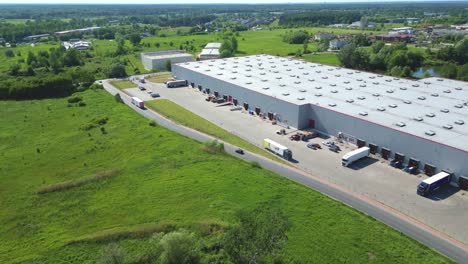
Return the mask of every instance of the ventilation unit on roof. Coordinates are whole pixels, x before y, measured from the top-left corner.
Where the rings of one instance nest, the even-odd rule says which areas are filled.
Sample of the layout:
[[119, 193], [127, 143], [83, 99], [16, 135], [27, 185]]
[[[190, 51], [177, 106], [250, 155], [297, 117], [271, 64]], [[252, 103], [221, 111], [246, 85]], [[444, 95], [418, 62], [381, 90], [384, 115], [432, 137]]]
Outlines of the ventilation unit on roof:
[[377, 77], [383, 77], [383, 75], [377, 75]]
[[287, 61], [284, 59], [279, 60], [282, 62], [283, 62]]
[[264, 70], [264, 67], [259, 67], [260, 70]]
[[364, 100], [366, 98], [364, 96], [363, 96], [356, 97], [360, 100]]
[[378, 85], [380, 83], [378, 82], [371, 82], [375, 85]]
[[333, 71], [333, 68], [329, 68], [328, 71]]
[[274, 65], [272, 65], [271, 68], [276, 68], [276, 66]]
[[347, 74], [351, 74], [350, 75], [354, 73], [352, 72], [347, 72]]
[[251, 77], [253, 75], [248, 74], [244, 76], [248, 77]]
[[199, 65], [195, 65], [194, 68], [199, 68]]
[[347, 99], [346, 102], [351, 103], [355, 102], [354, 101], [353, 99]]
[[431, 96], [436, 97], [438, 97], [440, 95], [436, 93], [432, 93]]
[[366, 84], [361, 84], [360, 87], [366, 87]]
[[380, 107], [376, 109], [379, 111], [385, 111], [385, 108], [384, 107]]
[[224, 73], [221, 72], [217, 73], [217, 75], [224, 75], [222, 74]]
[[281, 76], [277, 76], [276, 79], [282, 79], [282, 77]]
[[233, 80], [237, 78], [233, 76], [233, 77], [230, 78], [233, 79]]
[[455, 107], [458, 108], [463, 108], [463, 105], [461, 104], [456, 104]]
[[341, 75], [340, 74], [336, 74], [335, 77], [341, 77]]
[[381, 95], [378, 93], [373, 93], [373, 96], [378, 97]]
[[305, 68], [301, 66], [300, 68], [299, 66], [299, 69], [303, 69]]
[[335, 87], [337, 85], [335, 84], [330, 84], [330, 86]]
[[427, 113], [426, 116], [428, 117], [432, 117], [430, 118], [435, 117], [435, 114], [433, 113]]
[[361, 71], [355, 71], [355, 73], [361, 73]]
[[305, 89], [301, 89], [298, 91], [302, 92], [306, 92], [306, 90]]
[[303, 75], [309, 75], [309, 73], [308, 72], [304, 72]]
[[267, 82], [269, 80], [265, 79], [260, 80], [263, 82]]
[[212, 71], [209, 69], [205, 69], [205, 71], [210, 72], [208, 71]]
[[219, 67], [220, 70], [224, 70], [224, 67]]
[[395, 91], [391, 90], [386, 90], [387, 93], [393, 93]]
[[384, 80], [387, 82], [391, 82], [393, 80], [389, 79]]
[[351, 82], [349, 81], [344, 81], [345, 84], [349, 84]]
[[447, 129], [451, 129], [454, 127], [452, 125], [448, 124], [444, 125], [443, 124], [443, 128]]
[[431, 82], [426, 81], [423, 83], [427, 85], [431, 84]]
[[305, 100], [305, 98], [303, 97], [299, 97], [296, 99], [301, 100]]
[[434, 131], [430, 130], [426, 131], [425, 130], [425, 134], [429, 136], [434, 136], [436, 133]]
[[322, 76], [322, 79], [328, 79], [328, 77], [326, 76]]
[[286, 92], [284, 93], [282, 93], [282, 95], [287, 96], [290, 94]]
[[359, 79], [361, 78], [357, 79], [357, 81], [362, 81], [364, 79]]
[[258, 73], [261, 75], [265, 75], [267, 73], [263, 72]]
[[316, 73], [321, 73], [321, 71], [319, 70], [317, 70]]
[[400, 87], [400, 90], [407, 90], [407, 88], [405, 87]]
[[418, 99], [420, 100], [424, 100], [427, 99], [423, 96], [419, 96]]
[[395, 77], [395, 78], [392, 79], [394, 80], [400, 80], [400, 79]]
[[439, 78], [438, 77], [437, 81], [443, 81], [443, 79]]
[[246, 71], [251, 71], [251, 69], [246, 69]]
[[441, 109], [440, 111], [444, 113], [449, 113], [449, 109]]
[[335, 107], [337, 105], [334, 103], [329, 103], [328, 105], [331, 107]]
[[372, 79], [375, 79], [375, 76], [371, 76], [368, 78]]
[[408, 100], [404, 100], [402, 101], [406, 104], [411, 104], [412, 102]]
[[454, 122], [455, 124], [459, 125], [463, 125], [464, 123], [464, 121], [462, 120], [458, 120]]
[[315, 96], [318, 97], [322, 96], [322, 94], [320, 93], [316, 93]]
[[287, 85], [283, 84], [278, 85], [281, 87], [285, 87]]
[[414, 121], [419, 121], [419, 122], [423, 121], [423, 118], [419, 116], [412, 119], [416, 120]]
[[442, 92], [447, 93], [451, 93], [451, 90], [445, 90]]
[[344, 89], [348, 90], [352, 90], [352, 87], [347, 87]]
[[244, 84], [252, 84], [252, 82], [247, 82]]
[[238, 66], [236, 65], [234, 65], [233, 68], [238, 68]]
[[395, 108], [398, 106], [395, 104], [390, 104], [389, 107], [391, 108]]
[[316, 80], [309, 78], [308, 81], [312, 81], [311, 82]]
[[264, 87], [261, 89], [266, 90], [270, 89], [268, 88], [270, 87]]
[[314, 65], [310, 65], [310, 67], [317, 67]]
[[213, 64], [208, 64], [208, 66], [213, 66]]
[[364, 112], [359, 112], [359, 115], [363, 116], [367, 116], [369, 114], [367, 112], [363, 111]]
[[295, 64], [299, 64], [301, 62], [295, 62]]
[[400, 127], [404, 127], [407, 125], [403, 122], [399, 122], [395, 124], [396, 126]]
[[288, 64], [283, 64], [283, 66], [288, 66]]
[[460, 87], [457, 87], [454, 89], [459, 91], [463, 89]]
[[412, 84], [413, 87], [419, 87], [419, 84]]
[[274, 70], [273, 73], [279, 73], [279, 71], [278, 70]]
[[302, 83], [300, 82], [302, 81], [296, 81], [293, 83], [298, 84]]
[[338, 93], [338, 91], [336, 90], [331, 90], [331, 93]]
[[334, 68], [338, 70], [342, 68], [340, 67], [336, 67], [337, 68]]
[[322, 87], [320, 86], [316, 86], [315, 89], [322, 89]]
[[286, 71], [290, 71], [292, 70], [288, 68], [287, 70], [286, 68]]

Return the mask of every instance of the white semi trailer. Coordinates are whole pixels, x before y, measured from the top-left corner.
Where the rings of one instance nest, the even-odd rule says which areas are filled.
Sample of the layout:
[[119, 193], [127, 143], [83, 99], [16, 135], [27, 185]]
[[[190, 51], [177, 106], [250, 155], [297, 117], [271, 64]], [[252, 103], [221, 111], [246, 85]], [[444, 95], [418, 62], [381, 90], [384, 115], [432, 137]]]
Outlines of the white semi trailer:
[[350, 165], [354, 162], [358, 160], [368, 156], [370, 152], [370, 149], [367, 147], [362, 147], [358, 149], [357, 149], [346, 154], [342, 157], [342, 165], [346, 167]]
[[287, 160], [291, 160], [292, 158], [292, 152], [286, 147], [280, 144], [273, 141], [273, 140], [266, 138], [268, 139], [264, 139], [263, 144], [265, 148], [282, 157]]
[[144, 101], [143, 101], [137, 97], [132, 97], [131, 99], [131, 103], [138, 107], [142, 109], [144, 109]]

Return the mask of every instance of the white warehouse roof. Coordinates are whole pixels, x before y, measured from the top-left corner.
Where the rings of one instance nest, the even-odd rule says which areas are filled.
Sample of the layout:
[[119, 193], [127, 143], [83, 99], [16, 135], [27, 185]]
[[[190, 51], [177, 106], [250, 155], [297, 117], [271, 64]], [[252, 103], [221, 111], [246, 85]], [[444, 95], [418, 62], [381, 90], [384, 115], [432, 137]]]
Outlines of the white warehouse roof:
[[208, 43], [205, 47], [205, 49], [220, 49], [222, 44], [223, 43]]
[[169, 59], [177, 57], [186, 57], [188, 56], [193, 57], [193, 55], [186, 53], [182, 51], [176, 50], [170, 50], [172, 51], [168, 51], [150, 52], [142, 53], [142, 57], [143, 56], [149, 59], [157, 59], [155, 60], [164, 59]]
[[202, 49], [201, 54], [200, 52], [200, 56], [219, 56], [220, 54], [218, 49]]
[[226, 82], [298, 105], [310, 104], [326, 108], [347, 115], [443, 144], [468, 152], [468, 83], [460, 81], [432, 77], [420, 80], [401, 79], [372, 73], [267, 55], [262, 55], [183, 63], [176, 65]]

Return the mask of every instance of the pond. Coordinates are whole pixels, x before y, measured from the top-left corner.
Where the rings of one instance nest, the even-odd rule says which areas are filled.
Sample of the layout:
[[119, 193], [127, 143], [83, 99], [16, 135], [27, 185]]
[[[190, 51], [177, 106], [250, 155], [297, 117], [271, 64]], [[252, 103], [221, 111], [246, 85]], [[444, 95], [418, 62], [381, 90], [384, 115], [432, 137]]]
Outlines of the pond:
[[412, 76], [418, 78], [423, 78], [424, 74], [426, 71], [429, 73], [430, 77], [436, 77], [441, 75], [438, 72], [438, 67], [420, 67], [414, 72]]

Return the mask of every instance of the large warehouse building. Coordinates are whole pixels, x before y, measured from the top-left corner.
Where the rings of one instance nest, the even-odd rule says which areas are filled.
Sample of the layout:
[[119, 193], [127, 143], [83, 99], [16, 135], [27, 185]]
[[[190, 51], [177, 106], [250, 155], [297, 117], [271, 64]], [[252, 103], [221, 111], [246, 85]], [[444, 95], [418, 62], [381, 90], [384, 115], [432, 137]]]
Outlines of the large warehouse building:
[[171, 61], [171, 64], [177, 63], [194, 61], [193, 55], [184, 52], [180, 50], [166, 50], [168, 51], [151, 52], [141, 53], [141, 57], [142, 63], [146, 70], [165, 70], [166, 68], [167, 61]]
[[266, 55], [252, 56], [177, 64], [173, 66], [173, 75], [180, 79], [185, 79], [193, 87], [218, 96], [223, 96], [235, 104], [277, 120], [282, 123], [301, 129], [306, 128], [313, 128], [323, 133], [339, 137], [359, 147], [365, 145], [370, 147], [372, 153], [381, 155], [385, 159], [395, 159], [418, 167], [430, 176], [442, 170], [454, 173], [453, 182], [464, 181], [468, 175], [468, 105], [468, 83], [440, 78], [429, 78], [422, 80], [409, 80], [348, 69]]

